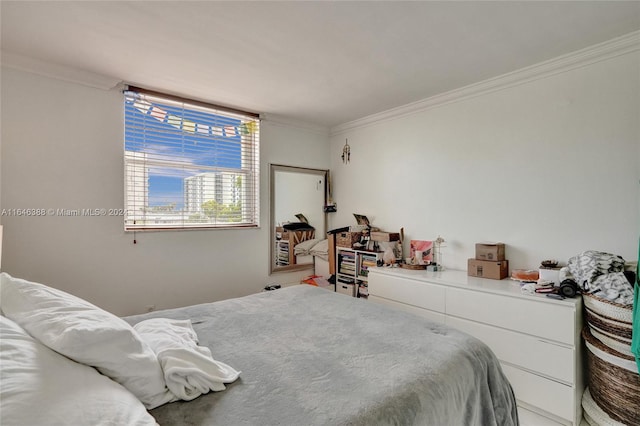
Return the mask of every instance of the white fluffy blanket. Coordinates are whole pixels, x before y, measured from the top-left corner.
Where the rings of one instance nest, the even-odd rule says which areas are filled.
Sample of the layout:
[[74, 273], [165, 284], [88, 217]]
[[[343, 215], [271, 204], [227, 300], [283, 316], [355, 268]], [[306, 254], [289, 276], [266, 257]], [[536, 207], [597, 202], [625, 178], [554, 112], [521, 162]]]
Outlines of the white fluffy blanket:
[[186, 400], [191, 400], [210, 391], [220, 391], [225, 389], [224, 383], [230, 383], [236, 380], [240, 373], [225, 363], [213, 359], [211, 352], [207, 347], [199, 346], [197, 337], [190, 320], [177, 320], [162, 318], [156, 318], [143, 321], [135, 325], [134, 328], [157, 355], [163, 371], [167, 387], [175, 397], [174, 401], [179, 399]]

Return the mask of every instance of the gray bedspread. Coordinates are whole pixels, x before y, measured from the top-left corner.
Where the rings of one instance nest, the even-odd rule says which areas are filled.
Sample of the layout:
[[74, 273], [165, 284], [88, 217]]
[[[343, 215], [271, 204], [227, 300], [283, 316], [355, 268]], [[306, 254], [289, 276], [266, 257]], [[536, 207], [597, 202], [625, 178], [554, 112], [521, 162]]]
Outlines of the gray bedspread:
[[192, 320], [201, 344], [210, 348], [214, 357], [242, 372], [239, 379], [221, 392], [209, 393], [189, 402], [175, 402], [153, 409], [151, 413], [161, 426], [180, 425], [430, 425], [438, 426], [489, 425], [518, 425], [516, 405], [512, 390], [494, 355], [487, 346], [475, 338], [451, 328], [408, 313], [307, 285], [299, 285], [240, 298], [124, 318], [132, 324], [148, 318], [161, 317]]

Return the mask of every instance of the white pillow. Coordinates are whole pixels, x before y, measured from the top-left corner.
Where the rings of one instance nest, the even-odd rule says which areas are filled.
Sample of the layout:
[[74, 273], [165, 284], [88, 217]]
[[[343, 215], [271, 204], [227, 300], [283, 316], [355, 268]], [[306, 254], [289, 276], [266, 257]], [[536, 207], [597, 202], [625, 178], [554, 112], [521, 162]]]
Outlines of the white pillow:
[[34, 339], [16, 324], [6, 317], [0, 317], [0, 386], [0, 411], [2, 415], [2, 424], [11, 425], [145, 425], [156, 425], [155, 421], [136, 397], [124, 388], [107, 377], [100, 374], [93, 368], [75, 362], [51, 350]]
[[81, 299], [59, 290], [40, 284], [14, 278], [3, 272], [0, 277], [1, 308], [5, 315], [14, 321], [43, 344], [77, 362], [95, 367], [101, 372], [124, 386], [143, 402], [149, 410], [170, 401], [172, 396], [166, 387], [161, 367], [154, 352], [125, 321]]
[[297, 254], [306, 253], [310, 250], [317, 244], [322, 240], [320, 239], [309, 239], [311, 240], [306, 240], [296, 245], [295, 244], [294, 253]]

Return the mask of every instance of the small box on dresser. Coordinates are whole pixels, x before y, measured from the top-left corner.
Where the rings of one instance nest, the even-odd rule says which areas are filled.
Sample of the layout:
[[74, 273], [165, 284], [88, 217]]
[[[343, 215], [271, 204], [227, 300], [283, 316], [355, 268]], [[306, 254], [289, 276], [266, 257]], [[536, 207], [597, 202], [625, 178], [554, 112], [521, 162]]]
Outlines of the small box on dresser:
[[475, 257], [477, 260], [498, 261], [505, 260], [505, 243], [477, 243], [475, 246]]
[[468, 275], [475, 277], [502, 280], [508, 276], [508, 260], [494, 261], [486, 261], [474, 259], [468, 259]]

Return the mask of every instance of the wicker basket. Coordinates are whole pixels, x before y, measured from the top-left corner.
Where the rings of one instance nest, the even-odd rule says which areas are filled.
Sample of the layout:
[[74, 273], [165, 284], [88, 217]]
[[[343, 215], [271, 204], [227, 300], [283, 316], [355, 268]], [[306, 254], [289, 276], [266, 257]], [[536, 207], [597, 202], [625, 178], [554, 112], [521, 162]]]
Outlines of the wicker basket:
[[598, 406], [614, 420], [630, 425], [639, 424], [640, 414], [640, 378], [634, 358], [627, 356], [615, 351], [592, 336], [587, 326], [581, 331], [587, 348], [588, 386], [592, 397]]
[[634, 355], [631, 351], [631, 343], [632, 343], [630, 339], [624, 339], [618, 336], [613, 336], [608, 333], [602, 331], [593, 326], [589, 326], [589, 328], [591, 335], [605, 345], [617, 352], [625, 356], [630, 357], [634, 357]]
[[342, 232], [337, 234], [336, 235], [336, 246], [348, 248], [352, 248], [354, 243], [359, 242], [360, 238], [361, 238], [362, 234], [361, 232]]
[[611, 336], [616, 336], [629, 341], [632, 339], [632, 325], [615, 320], [599, 314], [590, 310], [586, 307], [585, 312], [586, 321], [589, 326], [606, 333]]
[[591, 311], [620, 322], [632, 324], [632, 305], [622, 305], [588, 293], [583, 293], [583, 300], [585, 307]]
[[591, 332], [592, 336], [611, 349], [622, 354], [629, 356], [631, 355], [631, 343], [633, 327], [632, 322], [632, 305], [622, 305], [599, 297], [591, 294], [584, 294], [583, 297], [585, 317]]
[[583, 416], [588, 425], [593, 426], [627, 426], [622, 423], [612, 419], [596, 404], [591, 395], [588, 386], [584, 391], [582, 399]]

